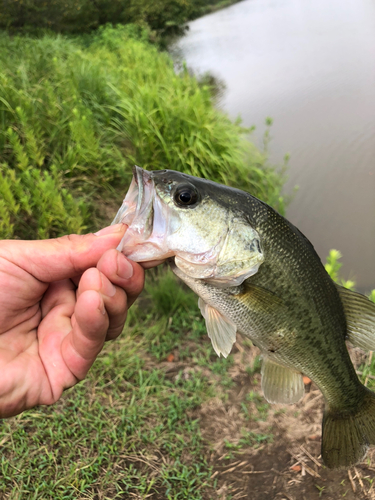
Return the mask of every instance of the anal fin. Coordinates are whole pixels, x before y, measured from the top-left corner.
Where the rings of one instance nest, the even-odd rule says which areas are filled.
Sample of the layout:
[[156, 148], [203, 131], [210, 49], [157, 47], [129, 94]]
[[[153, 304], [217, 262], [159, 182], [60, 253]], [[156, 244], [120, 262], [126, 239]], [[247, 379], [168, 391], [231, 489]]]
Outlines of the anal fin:
[[302, 374], [298, 372], [294, 371], [275, 362], [266, 356], [263, 360], [261, 369], [262, 381], [262, 389], [266, 400], [271, 403], [293, 404], [299, 401], [304, 396], [305, 392]]
[[344, 309], [347, 323], [348, 340], [355, 346], [367, 350], [375, 351], [375, 303], [371, 302], [367, 297], [359, 293], [352, 291], [341, 286], [337, 286]]
[[206, 323], [208, 335], [211, 340], [214, 349], [218, 356], [221, 354], [226, 358], [230, 352], [236, 340], [236, 328], [235, 324], [225, 317], [217, 310], [204, 302], [201, 298], [199, 298], [198, 305]]

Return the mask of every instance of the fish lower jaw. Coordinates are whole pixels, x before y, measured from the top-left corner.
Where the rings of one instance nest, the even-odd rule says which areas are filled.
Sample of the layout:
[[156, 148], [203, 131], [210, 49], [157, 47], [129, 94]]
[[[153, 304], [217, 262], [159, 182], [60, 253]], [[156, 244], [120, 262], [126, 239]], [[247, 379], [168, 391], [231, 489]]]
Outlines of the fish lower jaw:
[[135, 262], [143, 262], [162, 261], [167, 259], [173, 256], [173, 252], [166, 250], [161, 250], [160, 247], [152, 243], [146, 243], [140, 242], [138, 245], [137, 243], [133, 244], [126, 243], [120, 248], [119, 246], [118, 248], [124, 255]]
[[176, 265], [176, 257], [175, 255], [168, 258], [167, 261], [168, 264], [173, 273], [185, 283], [189, 284], [187, 283], [193, 279], [189, 276]]

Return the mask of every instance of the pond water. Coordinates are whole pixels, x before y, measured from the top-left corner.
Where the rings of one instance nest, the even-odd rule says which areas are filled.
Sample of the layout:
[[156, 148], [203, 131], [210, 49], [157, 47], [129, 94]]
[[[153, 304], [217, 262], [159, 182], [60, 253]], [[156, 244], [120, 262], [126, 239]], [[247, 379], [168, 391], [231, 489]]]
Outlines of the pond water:
[[269, 147], [271, 161], [281, 165], [286, 152], [290, 154], [288, 177], [285, 192], [291, 193], [295, 185], [300, 186], [287, 210], [287, 217], [311, 240], [323, 261], [331, 248], [339, 249], [343, 255], [343, 275], [356, 281], [358, 290], [367, 291], [375, 286], [375, 4], [373, 0], [251, 0], [244, 0], [227, 8], [189, 23], [189, 32], [171, 48], [172, 56], [182, 55], [188, 66], [198, 73], [209, 72], [224, 82], [226, 89], [219, 104], [231, 117], [241, 116], [245, 126], [257, 126], [252, 139], [260, 144], [266, 116], [275, 119], [271, 130], [272, 140]]

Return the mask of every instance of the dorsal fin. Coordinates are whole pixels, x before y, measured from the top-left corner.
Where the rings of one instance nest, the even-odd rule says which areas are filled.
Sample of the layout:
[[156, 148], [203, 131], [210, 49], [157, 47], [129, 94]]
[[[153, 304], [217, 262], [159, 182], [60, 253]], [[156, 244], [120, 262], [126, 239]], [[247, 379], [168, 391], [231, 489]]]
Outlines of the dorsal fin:
[[337, 285], [341, 300], [343, 304], [345, 314], [347, 323], [347, 327], [348, 339], [354, 346], [359, 347], [365, 350], [375, 351], [375, 304], [372, 302], [365, 296], [357, 292], [354, 292], [341, 286]]
[[267, 357], [264, 357], [262, 364], [261, 371], [262, 379], [261, 383], [265, 399], [270, 403], [275, 403], [292, 404], [297, 402], [304, 396], [305, 392], [302, 374], [279, 364]]
[[205, 320], [208, 335], [211, 340], [214, 349], [218, 356], [221, 354], [226, 358], [230, 352], [234, 343], [236, 340], [236, 327], [233, 323], [214, 308], [207, 304], [199, 297], [198, 305]]

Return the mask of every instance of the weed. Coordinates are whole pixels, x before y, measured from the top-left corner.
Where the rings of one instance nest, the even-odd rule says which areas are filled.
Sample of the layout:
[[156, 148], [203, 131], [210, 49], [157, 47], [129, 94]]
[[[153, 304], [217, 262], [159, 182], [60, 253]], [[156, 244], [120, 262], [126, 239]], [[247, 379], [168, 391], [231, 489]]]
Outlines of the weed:
[[273, 435], [271, 434], [254, 433], [254, 432], [243, 430], [242, 433], [242, 437], [236, 443], [232, 443], [227, 440], [224, 440], [226, 448], [230, 450], [237, 451], [241, 450], [242, 448], [249, 447], [257, 448], [263, 444], [269, 443], [273, 441]]
[[260, 372], [261, 366], [262, 361], [260, 356], [256, 356], [252, 365], [253, 366], [246, 366], [246, 372], [249, 376], [253, 376], [256, 373]]
[[223, 358], [218, 358], [218, 360], [210, 365], [210, 369], [211, 369], [213, 373], [221, 375], [226, 375], [228, 370], [232, 365], [233, 367], [234, 360], [233, 362], [233, 357], [226, 357], [228, 358], [221, 357]]
[[338, 261], [342, 256], [338, 250], [331, 249], [329, 253], [325, 267], [326, 270], [332, 279], [343, 286], [349, 289], [353, 289], [355, 285], [354, 281], [348, 280], [344, 280], [339, 277], [339, 272], [343, 264]]
[[269, 407], [270, 406], [258, 392], [250, 391], [246, 396], [245, 401], [252, 404], [252, 408], [256, 410], [256, 413], [248, 411], [247, 412], [253, 420], [261, 420], [265, 421], [267, 418]]
[[318, 489], [319, 493], [319, 497], [321, 497], [325, 489], [325, 486], [320, 487], [319, 485], [315, 484], [315, 487]]

